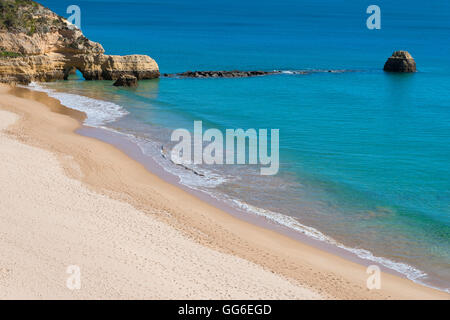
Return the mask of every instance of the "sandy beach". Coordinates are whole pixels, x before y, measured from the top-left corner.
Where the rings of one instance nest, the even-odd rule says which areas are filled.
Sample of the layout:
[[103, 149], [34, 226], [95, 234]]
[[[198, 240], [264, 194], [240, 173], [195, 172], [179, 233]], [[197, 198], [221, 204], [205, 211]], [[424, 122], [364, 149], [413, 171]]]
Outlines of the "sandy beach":
[[[417, 284], [404, 278], [385, 273], [381, 273], [381, 289], [368, 290], [366, 267], [310, 246], [273, 231], [242, 221], [152, 174], [144, 166], [113, 146], [95, 139], [76, 134], [75, 130], [81, 126], [84, 114], [67, 108], [45, 94], [24, 89], [1, 86], [0, 93], [0, 299], [449, 299], [449, 294]], [[66, 286], [68, 266], [79, 266], [81, 273], [81, 288], [73, 291]]]

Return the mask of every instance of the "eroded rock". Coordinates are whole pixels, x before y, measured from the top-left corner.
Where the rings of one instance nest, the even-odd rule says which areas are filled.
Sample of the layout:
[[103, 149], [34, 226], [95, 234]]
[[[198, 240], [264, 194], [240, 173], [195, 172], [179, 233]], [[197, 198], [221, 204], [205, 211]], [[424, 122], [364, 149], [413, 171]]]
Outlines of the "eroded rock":
[[[85, 37], [81, 31], [61, 17], [34, 1], [20, 2], [9, 1], [13, 6], [17, 6], [13, 12], [16, 16], [18, 22], [13, 27], [0, 23], [0, 52], [5, 54], [0, 57], [0, 82], [28, 83], [34, 81], [49, 81], [67, 79], [69, 75], [74, 69], [78, 69], [86, 80], [117, 80], [121, 75], [128, 74], [134, 76], [139, 80], [156, 78], [160, 75], [157, 63], [147, 55], [133, 55], [125, 56], [105, 55], [103, 47], [98, 43], [91, 41]], [[24, 12], [38, 18], [33, 22], [37, 31], [32, 33], [25, 27], [29, 24], [20, 23]]]
[[384, 71], [391, 72], [409, 73], [416, 72], [416, 63], [414, 59], [409, 52], [405, 51], [396, 51], [386, 62], [384, 66]]

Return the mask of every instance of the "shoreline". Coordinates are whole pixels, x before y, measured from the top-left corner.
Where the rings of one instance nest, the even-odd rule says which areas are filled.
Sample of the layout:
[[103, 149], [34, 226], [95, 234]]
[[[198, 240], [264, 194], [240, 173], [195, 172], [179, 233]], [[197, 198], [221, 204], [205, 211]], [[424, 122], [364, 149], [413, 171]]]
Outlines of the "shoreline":
[[[46, 115], [38, 115], [32, 110], [24, 110], [17, 107], [9, 107], [10, 111], [23, 114], [21, 130], [40, 135], [33, 139], [33, 143], [40, 147], [60, 154], [71, 155], [81, 168], [81, 177], [74, 172], [67, 172], [73, 177], [77, 178], [94, 190], [99, 191], [116, 199], [128, 202], [138, 209], [145, 211], [157, 202], [169, 213], [160, 219], [203, 245], [225, 253], [240, 257], [275, 273], [311, 288], [325, 296], [341, 299], [407, 299], [434, 298], [449, 299], [447, 293], [428, 288], [403, 278], [382, 272], [382, 289], [370, 291], [365, 288], [367, 275], [363, 266], [315, 247], [305, 241], [288, 237], [277, 230], [268, 230], [254, 221], [250, 221], [231, 215], [223, 208], [212, 205], [200, 196], [194, 195], [162, 179], [124, 150], [95, 139], [86, 138], [85, 129], [80, 124], [84, 118], [82, 113], [62, 106], [54, 99], [47, 97], [45, 93], [31, 92], [27, 89], [7, 89], [17, 94], [21, 90], [23, 96], [51, 105], [50, 111], [56, 112], [68, 119], [66, 124], [54, 123], [65, 136], [71, 136], [72, 140], [87, 142], [121, 159], [120, 163], [110, 160], [111, 168], [127, 168], [134, 178], [138, 178], [139, 184], [137, 189], [129, 188], [136, 186], [135, 181], [125, 174], [121, 174], [119, 181], [107, 174], [115, 171], [98, 172], [86, 165], [98, 154], [73, 154], [69, 145], [59, 141], [64, 139], [43, 134], [33, 126], [27, 128], [23, 123], [33, 124]], [[148, 199], [147, 183], [159, 185], [157, 191], [164, 201], [154, 197]], [[195, 208], [184, 208], [171, 203], [190, 203]], [[81, 135], [73, 133], [78, 131]]]
[[[410, 279], [404, 274], [392, 268], [379, 264], [372, 260], [362, 258], [352, 251], [352, 248], [342, 247], [332, 243], [314, 238], [264, 216], [258, 215], [240, 208], [234, 207], [229, 203], [218, 199], [207, 193], [190, 187], [181, 183], [175, 175], [165, 170], [162, 165], [150, 157], [144, 155], [142, 151], [137, 145], [123, 137], [120, 132], [82, 125], [75, 132], [81, 135], [99, 140], [114, 146], [123, 152], [128, 156], [141, 164], [150, 172], [165, 181], [181, 189], [203, 201], [217, 208], [238, 219], [256, 226], [276, 232], [320, 250], [330, 253], [365, 267], [372, 265], [378, 265], [381, 271], [412, 281], [420, 285], [445, 292], [445, 290], [439, 288], [439, 282], [423, 283]], [[375, 257], [381, 259], [385, 258]], [[328, 237], [324, 235], [328, 240]]]
[[[356, 247], [349, 246], [335, 240], [317, 229], [304, 225], [294, 217], [262, 209], [264, 207], [256, 207], [243, 202], [238, 198], [225, 198], [182, 182], [182, 178], [177, 175], [172, 169], [168, 169], [165, 164], [158, 160], [159, 151], [152, 155], [146, 154], [138, 142], [132, 139], [129, 135], [107, 125], [110, 120], [106, 121], [104, 114], [99, 120], [96, 114], [80, 105], [80, 101], [76, 102], [66, 97], [75, 95], [64, 91], [50, 89], [37, 83], [31, 85], [32, 90], [45, 93], [51, 97], [59, 100], [62, 105], [66, 103], [69, 108], [83, 112], [86, 110], [88, 116], [81, 126], [76, 132], [80, 134], [106, 142], [116, 147], [141, 164], [145, 166], [147, 170], [156, 175], [163, 180], [176, 186], [217, 208], [241, 220], [282, 234], [291, 238], [319, 249], [367, 267], [371, 265], [378, 265], [382, 271], [408, 279], [425, 286], [449, 293], [448, 282], [435, 278], [428, 278], [421, 280], [422, 276], [427, 274], [413, 265], [385, 258], [382, 254], [374, 255], [371, 251]], [[112, 119], [116, 119], [117, 113], [123, 114], [119, 118], [127, 114], [127, 111], [123, 111], [121, 106], [109, 101], [106, 97], [94, 98], [74, 94], [82, 100], [86, 99], [114, 105]]]

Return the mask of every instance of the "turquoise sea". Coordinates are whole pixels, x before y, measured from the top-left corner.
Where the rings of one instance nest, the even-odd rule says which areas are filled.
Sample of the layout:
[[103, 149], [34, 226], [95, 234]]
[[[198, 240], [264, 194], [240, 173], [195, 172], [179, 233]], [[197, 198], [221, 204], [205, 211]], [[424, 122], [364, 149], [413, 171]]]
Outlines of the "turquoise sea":
[[[111, 81], [87, 82], [78, 75], [68, 81], [33, 85], [37, 89], [47, 91], [67, 105], [88, 112], [86, 125], [111, 129], [121, 132], [178, 177], [184, 185], [203, 191], [257, 215], [262, 215], [313, 237], [345, 248], [364, 258], [394, 269], [414, 280], [450, 291], [450, 2], [442, 0], [424, 2], [417, 0], [379, 1], [283, 0], [279, 1], [253, 0], [205, 0], [85, 1], [47, 0], [39, 2], [67, 18], [68, 5], [77, 4], [81, 10], [81, 29], [87, 37], [102, 44], [108, 54], [148, 54], [158, 62], [162, 73], [183, 72], [189, 70], [284, 70], [284, 74], [242, 79], [186, 79], [166, 78], [142, 81], [137, 89], [120, 89], [113, 87]], [[255, 166], [203, 166], [194, 168], [201, 176], [173, 165], [161, 156], [161, 146], [168, 151], [171, 130], [178, 128], [193, 129], [193, 120], [202, 120], [205, 128], [269, 128], [280, 129], [280, 173], [275, 176], [261, 176]], [[381, 71], [384, 63], [394, 50], [408, 50], [416, 60], [419, 71], [415, 74], [391, 74]], [[367, 6], [377, 4], [381, 9], [381, 30], [367, 30]], [[310, 75], [291, 74], [295, 70], [315, 70]], [[326, 70], [346, 70], [332, 74]]]

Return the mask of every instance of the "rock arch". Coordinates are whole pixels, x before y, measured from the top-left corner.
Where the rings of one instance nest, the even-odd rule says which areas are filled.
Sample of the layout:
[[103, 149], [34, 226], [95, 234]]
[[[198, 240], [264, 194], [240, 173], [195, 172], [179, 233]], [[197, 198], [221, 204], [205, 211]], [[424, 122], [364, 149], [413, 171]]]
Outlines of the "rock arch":
[[0, 81], [26, 83], [34, 81], [50, 81], [67, 79], [70, 72], [75, 68], [81, 72], [86, 80], [116, 80], [122, 75], [134, 75], [138, 80], [158, 78], [160, 74], [158, 65], [153, 59], [145, 55], [131, 55], [125, 56], [105, 55], [102, 46], [85, 38], [79, 30], [71, 30], [66, 29], [34, 38], [24, 34], [15, 34], [0, 32], [0, 40], [6, 45], [8, 50], [12, 52], [24, 52], [24, 54], [16, 58], [6, 59], [0, 59]]
[[70, 73], [74, 69], [79, 70], [86, 80], [116, 80], [123, 75], [133, 75], [139, 80], [156, 78], [160, 76], [158, 66], [155, 61], [148, 56], [142, 55], [116, 56], [100, 54], [102, 55], [81, 55], [65, 57], [65, 63], [63, 69], [63, 79], [67, 79]]
[[[10, 12], [19, 21], [24, 24], [19, 28], [9, 28], [6, 24], [0, 30], [0, 41], [2, 51], [15, 53], [14, 57], [0, 58], [0, 82], [19, 83], [28, 83], [32, 81], [47, 81], [67, 79], [68, 75], [73, 68], [80, 70], [86, 80], [116, 80], [122, 75], [128, 74], [134, 76], [138, 79], [150, 79], [159, 77], [159, 69], [157, 64], [151, 57], [143, 55], [115, 56], [105, 55], [101, 44], [94, 42], [85, 37], [80, 29], [48, 9], [39, 4], [32, 1], [11, 1], [11, 5], [16, 8]], [[30, 31], [28, 24], [33, 26], [33, 32]], [[27, 17], [21, 14], [27, 11]]]

